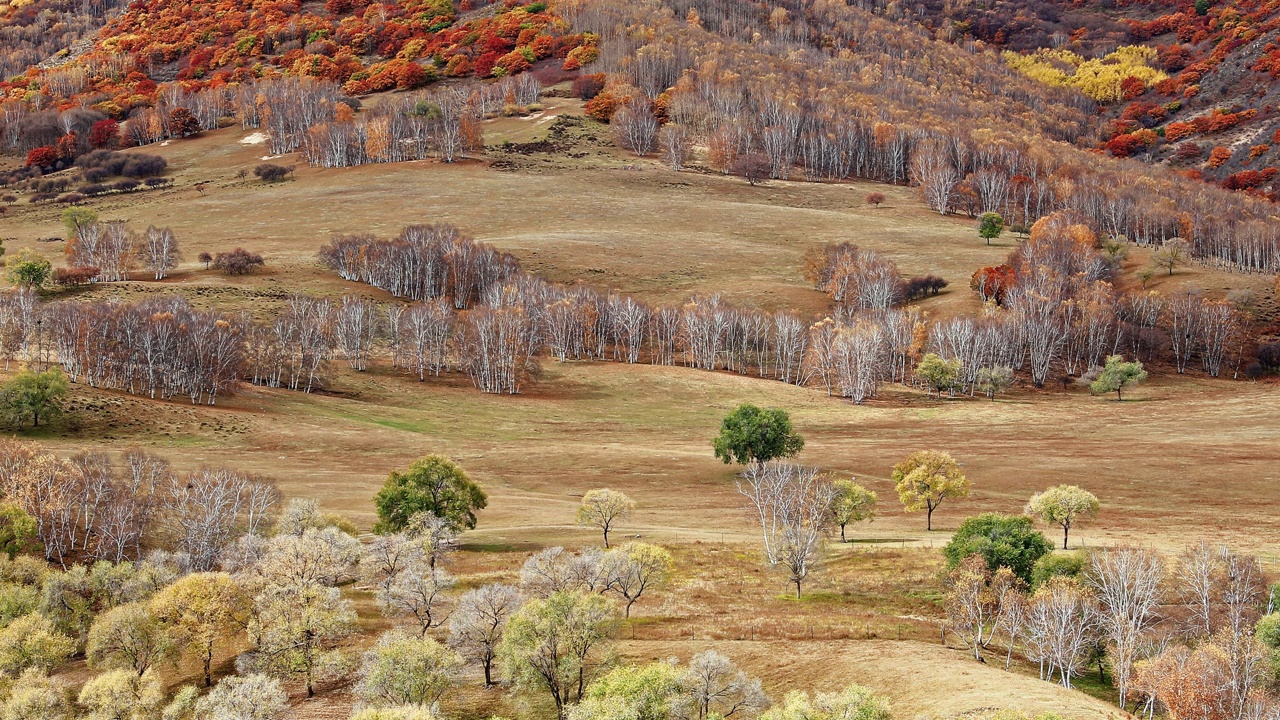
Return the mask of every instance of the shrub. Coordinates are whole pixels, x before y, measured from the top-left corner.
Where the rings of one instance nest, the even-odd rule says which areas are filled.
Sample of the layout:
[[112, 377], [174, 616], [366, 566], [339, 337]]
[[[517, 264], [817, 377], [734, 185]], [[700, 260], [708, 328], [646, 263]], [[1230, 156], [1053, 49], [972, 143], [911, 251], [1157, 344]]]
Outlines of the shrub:
[[768, 178], [772, 169], [772, 165], [768, 158], [758, 153], [749, 153], [738, 157], [730, 164], [730, 173], [743, 177], [753, 186]]
[[229, 275], [242, 275], [251, 273], [265, 264], [261, 255], [249, 252], [240, 247], [234, 250], [226, 253], [219, 253], [214, 257], [213, 266]]
[[605, 76], [602, 72], [594, 74], [582, 75], [575, 79], [572, 86], [572, 92], [574, 96], [585, 101], [595, 98], [605, 88]]
[[130, 156], [118, 174], [132, 178], [139, 178], [159, 175], [167, 169], [167, 161], [160, 156], [146, 155]]
[[1043, 556], [1034, 564], [1031, 575], [1031, 588], [1037, 588], [1046, 583], [1054, 577], [1063, 576], [1074, 577], [1078, 576], [1084, 571], [1086, 563], [1086, 555], [1081, 551], [1052, 553]]
[[886, 196], [880, 192], [871, 192], [866, 197], [866, 203], [878, 207], [886, 200]]
[[54, 272], [54, 284], [61, 286], [77, 286], [91, 283], [96, 278], [100, 271], [98, 267], [87, 266], [85, 267], [79, 267], [57, 268]]
[[255, 176], [266, 182], [272, 183], [281, 181], [292, 172], [289, 168], [280, 165], [269, 163], [265, 163], [255, 167], [253, 171]]
[[1272, 371], [1280, 370], [1280, 343], [1268, 343], [1259, 345], [1257, 354], [1258, 358], [1258, 362], [1264, 369]]
[[57, 150], [52, 146], [41, 146], [33, 149], [28, 153], [25, 164], [28, 167], [50, 168], [56, 166], [59, 160], [59, 156]]

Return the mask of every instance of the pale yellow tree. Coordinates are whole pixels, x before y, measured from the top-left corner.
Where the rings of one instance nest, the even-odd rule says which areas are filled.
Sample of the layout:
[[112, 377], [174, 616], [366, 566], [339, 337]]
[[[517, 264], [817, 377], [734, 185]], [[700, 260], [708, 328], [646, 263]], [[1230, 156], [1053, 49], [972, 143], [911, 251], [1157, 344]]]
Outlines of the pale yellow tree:
[[927, 450], [914, 453], [893, 468], [892, 477], [896, 484], [897, 492], [906, 512], [914, 512], [923, 509], [927, 511], [927, 530], [932, 530], [931, 515], [946, 498], [966, 498], [970, 490], [970, 483], [950, 454], [942, 451]]
[[1077, 486], [1062, 484], [1047, 489], [1032, 496], [1025, 510], [1027, 514], [1039, 517], [1046, 523], [1060, 526], [1064, 530], [1062, 548], [1067, 550], [1069, 531], [1072, 526], [1096, 515], [1100, 506], [1098, 498], [1092, 493]]
[[210, 572], [187, 575], [158, 592], [151, 600], [150, 609], [154, 616], [167, 626], [184, 647], [186, 653], [201, 661], [206, 688], [212, 685], [211, 667], [216, 645], [221, 641], [230, 640], [242, 626], [248, 611], [249, 601], [239, 585], [226, 573]]
[[173, 640], [164, 624], [159, 621], [143, 603], [129, 603], [113, 608], [98, 616], [89, 630], [86, 653], [90, 666], [112, 669], [130, 669], [137, 677], [145, 674], [149, 668], [171, 657], [177, 651]]
[[47, 672], [61, 664], [75, 652], [75, 643], [71, 638], [59, 632], [48, 618], [38, 613], [32, 613], [16, 619], [0, 631], [0, 672], [15, 675], [32, 668]]
[[841, 542], [847, 542], [845, 531], [847, 525], [864, 521], [873, 521], [875, 514], [875, 509], [878, 497], [876, 493], [851, 480], [838, 480], [833, 482], [832, 486], [836, 493], [833, 503], [833, 514], [835, 523], [840, 527], [841, 537]]
[[152, 720], [163, 706], [165, 697], [163, 686], [151, 671], [138, 675], [128, 669], [117, 669], [96, 676], [84, 684], [77, 701], [89, 711], [84, 720]]
[[593, 526], [603, 531], [604, 547], [609, 548], [609, 534], [616, 522], [629, 516], [635, 507], [634, 501], [625, 494], [605, 488], [589, 490], [584, 496], [577, 513], [578, 524], [584, 526]]
[[672, 555], [664, 548], [650, 544], [637, 542], [628, 544], [610, 553], [613, 557], [608, 564], [610, 574], [609, 587], [624, 599], [624, 613], [627, 618], [631, 608], [648, 588], [662, 584], [669, 579], [673, 565]]

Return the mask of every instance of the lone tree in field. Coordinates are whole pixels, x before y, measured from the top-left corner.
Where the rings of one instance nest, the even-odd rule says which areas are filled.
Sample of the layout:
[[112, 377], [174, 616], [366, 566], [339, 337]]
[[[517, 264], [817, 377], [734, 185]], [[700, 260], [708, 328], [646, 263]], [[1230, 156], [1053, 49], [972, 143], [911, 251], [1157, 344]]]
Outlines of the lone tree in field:
[[737, 157], [730, 165], [730, 172], [747, 180], [750, 185], [754, 186], [759, 184], [769, 177], [773, 165], [766, 156], [756, 153], [748, 153]]
[[886, 201], [886, 196], [880, 192], [872, 192], [867, 194], [866, 199], [865, 197], [867, 203], [877, 208]]
[[1172, 276], [1177, 267], [1186, 264], [1189, 248], [1188, 242], [1181, 238], [1172, 238], [1163, 243], [1153, 254], [1151, 262], [1155, 267], [1167, 270], [1168, 276]]
[[1107, 357], [1105, 365], [1098, 373], [1096, 378], [1090, 383], [1089, 388], [1092, 393], [1097, 394], [1116, 392], [1118, 401], [1122, 401], [1122, 391], [1125, 387], [1140, 383], [1146, 379], [1148, 375], [1140, 361], [1125, 362], [1120, 354]]
[[487, 506], [487, 495], [456, 463], [441, 455], [433, 454], [416, 461], [404, 472], [392, 472], [382, 488], [373, 499], [379, 519], [374, 528], [374, 532], [380, 534], [394, 533], [404, 529], [414, 515], [425, 511], [446, 521], [457, 532], [467, 529], [474, 529], [477, 523], [476, 512]]
[[931, 532], [931, 515], [946, 498], [966, 498], [970, 489], [970, 483], [949, 453], [939, 451], [927, 450], [915, 453], [894, 467], [892, 477], [896, 484], [897, 492], [906, 512], [914, 512], [923, 509], [927, 510], [927, 530]]
[[602, 530], [605, 549], [609, 547], [609, 533], [616, 522], [629, 516], [635, 506], [635, 502], [625, 494], [605, 488], [591, 490], [586, 493], [577, 512], [577, 521], [579, 525], [596, 527]]
[[796, 456], [804, 447], [804, 439], [793, 431], [789, 415], [783, 409], [763, 409], [751, 404], [742, 404], [723, 419], [719, 436], [712, 441], [715, 456], [727, 464], [735, 462], [741, 465], [753, 464], [760, 466], [771, 460]]
[[1028, 515], [1039, 516], [1044, 522], [1062, 527], [1064, 532], [1062, 548], [1067, 550], [1069, 530], [1073, 525], [1096, 515], [1100, 506], [1098, 498], [1093, 494], [1077, 486], [1062, 484], [1048, 489], [1032, 496], [1025, 510]]
[[41, 418], [45, 418], [46, 422], [60, 414], [69, 388], [65, 375], [56, 367], [39, 373], [25, 370], [0, 386], [0, 413], [13, 425], [20, 428], [30, 419], [33, 427], [39, 427]]
[[841, 543], [847, 542], [845, 532], [847, 524], [874, 520], [877, 498], [876, 493], [850, 480], [839, 480], [832, 483], [835, 496], [832, 504], [834, 521], [840, 527]]
[[796, 598], [801, 599], [802, 583], [821, 560], [827, 531], [833, 519], [832, 504], [836, 493], [829, 480], [815, 468], [801, 466], [787, 461], [750, 465], [737, 482], [737, 490], [750, 501], [752, 511], [760, 525], [765, 559], [771, 567], [785, 569], [796, 590]]
[[993, 212], [985, 212], [980, 217], [978, 231], [980, 236], [986, 240], [986, 244], [989, 246], [992, 240], [997, 238], [1001, 235], [1005, 228], [1005, 223], [1004, 219], [1000, 214]]

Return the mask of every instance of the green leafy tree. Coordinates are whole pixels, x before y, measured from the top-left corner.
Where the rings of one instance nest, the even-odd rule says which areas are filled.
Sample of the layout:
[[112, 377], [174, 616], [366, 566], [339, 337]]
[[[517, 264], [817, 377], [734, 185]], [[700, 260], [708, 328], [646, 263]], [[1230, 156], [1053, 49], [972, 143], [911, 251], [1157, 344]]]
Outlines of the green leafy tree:
[[804, 439], [793, 431], [791, 421], [787, 412], [781, 409], [763, 409], [751, 404], [742, 404], [723, 419], [719, 436], [712, 441], [715, 456], [726, 464], [735, 463], [743, 465], [754, 463], [761, 465], [771, 460], [797, 455], [804, 447]]
[[958, 359], [946, 360], [933, 353], [928, 353], [921, 360], [916, 369], [917, 374], [929, 388], [940, 394], [945, 391], [949, 394], [953, 394], [958, 387], [958, 378], [961, 367], [961, 363]]
[[916, 452], [894, 467], [892, 475], [897, 493], [907, 512], [915, 512], [923, 509], [927, 511], [927, 530], [931, 531], [932, 514], [946, 498], [966, 498], [970, 490], [970, 483], [950, 454], [942, 451], [925, 450]]
[[1088, 559], [1084, 551], [1076, 551], [1066, 553], [1052, 552], [1041, 557], [1033, 566], [1030, 586], [1032, 590], [1037, 589], [1056, 577], [1064, 576], [1073, 578], [1077, 578], [1085, 571]]
[[1108, 357], [1104, 366], [1089, 386], [1091, 393], [1098, 394], [1116, 392], [1118, 401], [1122, 400], [1122, 390], [1127, 387], [1144, 381], [1148, 376], [1141, 362], [1125, 362], [1120, 354]]
[[278, 681], [261, 673], [226, 677], [204, 697], [194, 703], [194, 719], [199, 720], [276, 720], [283, 717], [288, 709], [288, 697]]
[[568, 707], [581, 699], [587, 686], [607, 664], [607, 647], [613, 635], [617, 620], [616, 608], [613, 602], [596, 593], [558, 592], [546, 598], [531, 600], [510, 618], [498, 654], [517, 688], [528, 690], [544, 689], [551, 695], [559, 717], [564, 718]]
[[250, 634], [257, 640], [251, 664], [274, 677], [300, 676], [305, 684], [307, 698], [315, 696], [315, 682], [338, 676], [345, 669], [342, 651], [336, 647], [338, 642], [354, 632], [357, 620], [353, 602], [342, 597], [339, 589], [312, 583], [267, 586], [254, 600], [255, 611], [249, 625]]
[[835, 492], [835, 497], [832, 504], [834, 520], [840, 528], [842, 542], [847, 542], [845, 531], [847, 525], [859, 522], [873, 520], [878, 497], [876, 493], [851, 480], [837, 480], [832, 483], [832, 487]]
[[98, 215], [93, 209], [82, 207], [70, 207], [62, 212], [61, 220], [66, 232], [66, 239], [70, 241], [76, 239], [79, 231], [83, 228], [98, 222]]
[[1175, 268], [1186, 264], [1190, 251], [1190, 246], [1183, 238], [1173, 238], [1163, 243], [1153, 254], [1151, 261], [1154, 267], [1167, 270], [1168, 277], [1173, 275]]
[[635, 502], [628, 496], [623, 493], [604, 488], [590, 490], [584, 495], [577, 513], [577, 521], [580, 526], [593, 526], [602, 530], [605, 549], [609, 547], [609, 532], [617, 521], [628, 517], [635, 507]]
[[406, 527], [413, 516], [426, 511], [448, 522], [453, 530], [474, 529], [477, 523], [476, 512], [487, 506], [487, 496], [478, 484], [474, 482], [460, 466], [442, 455], [434, 454], [415, 461], [405, 472], [392, 472], [374, 500], [379, 519], [373, 531], [382, 534], [398, 532]]
[[1012, 368], [1005, 366], [997, 366], [995, 367], [986, 367], [979, 370], [976, 377], [976, 384], [978, 389], [994, 401], [996, 396], [1005, 392], [1014, 383], [1014, 376]]
[[1067, 549], [1069, 531], [1073, 525], [1096, 515], [1100, 506], [1098, 498], [1092, 493], [1077, 486], [1062, 484], [1033, 495], [1028, 504], [1025, 511], [1028, 515], [1039, 516], [1045, 523], [1057, 525], [1063, 528], [1063, 550]]
[[647, 589], [664, 583], [669, 579], [674, 563], [671, 554], [663, 547], [637, 542], [628, 544], [606, 556], [606, 561], [611, 569], [612, 575], [610, 588], [624, 599], [624, 615], [628, 617], [631, 608]]
[[980, 217], [978, 230], [980, 237], [984, 238], [988, 246], [990, 245], [992, 240], [997, 238], [1001, 235], [1005, 228], [1005, 220], [1000, 214], [993, 212], [985, 212]]
[[16, 286], [24, 286], [39, 289], [47, 283], [52, 273], [52, 265], [49, 260], [45, 259], [29, 248], [21, 248], [6, 264], [6, 278], [9, 283]]
[[1019, 515], [1005, 515], [997, 513], [986, 513], [966, 519], [955, 532], [951, 540], [943, 549], [949, 568], [956, 568], [965, 558], [976, 554], [981, 556], [992, 571], [1007, 567], [1026, 583], [1031, 581], [1033, 567], [1041, 557], [1052, 551], [1053, 545], [1044, 535], [1036, 530], [1030, 517]]
[[34, 585], [17, 582], [5, 582], [0, 584], [0, 628], [5, 627], [18, 618], [37, 611], [40, 607], [41, 597], [41, 589], [38, 585]]
[[58, 680], [50, 677], [43, 670], [32, 668], [23, 672], [8, 688], [8, 696], [3, 705], [2, 717], [6, 720], [71, 720], [76, 717], [71, 705], [67, 687]]
[[65, 376], [58, 368], [51, 368], [43, 372], [23, 371], [7, 382], [0, 386], [0, 411], [14, 426], [21, 427], [30, 419], [34, 427], [39, 427], [41, 418], [45, 418], [47, 422], [62, 413], [63, 403], [70, 388]]
[[34, 546], [37, 533], [37, 524], [35, 520], [18, 506], [10, 503], [2, 503], [0, 507], [0, 551], [7, 555], [10, 560]]

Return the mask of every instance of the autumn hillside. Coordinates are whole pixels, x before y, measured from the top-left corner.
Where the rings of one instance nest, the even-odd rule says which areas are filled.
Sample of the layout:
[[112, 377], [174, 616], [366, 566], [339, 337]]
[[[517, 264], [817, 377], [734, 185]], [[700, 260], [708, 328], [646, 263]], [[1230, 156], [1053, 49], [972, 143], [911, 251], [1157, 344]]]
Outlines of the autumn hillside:
[[[1097, 126], [1103, 146], [1111, 154], [1167, 165], [1188, 175], [1235, 190], [1276, 195], [1276, 168], [1280, 163], [1280, 119], [1275, 111], [1280, 102], [1280, 3], [1256, 0], [1188, 0], [1183, 2], [1010, 0], [988, 3], [924, 1], [912, 16], [936, 36], [960, 43], [973, 43], [1008, 53], [1016, 65], [1036, 56], [1029, 73], [1053, 85], [1072, 85], [1103, 103]], [[1142, 60], [1128, 68], [1113, 52], [1125, 46], [1143, 48]], [[880, 5], [881, 15], [907, 17], [894, 2]], [[1095, 74], [1089, 64], [1101, 62], [1103, 72]]]

